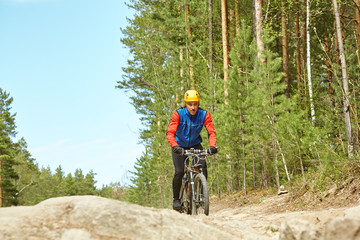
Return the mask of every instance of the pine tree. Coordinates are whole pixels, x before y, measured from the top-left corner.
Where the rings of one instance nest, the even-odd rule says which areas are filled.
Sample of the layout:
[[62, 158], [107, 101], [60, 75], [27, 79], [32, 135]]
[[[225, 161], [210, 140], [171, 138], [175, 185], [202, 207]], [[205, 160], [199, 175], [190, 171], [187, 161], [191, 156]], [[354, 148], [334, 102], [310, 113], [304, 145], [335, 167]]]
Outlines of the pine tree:
[[30, 190], [34, 185], [40, 173], [37, 165], [34, 158], [32, 157], [30, 153], [27, 149], [27, 145], [26, 140], [22, 138], [16, 143], [17, 149], [17, 153], [15, 159], [18, 164], [14, 166], [14, 168], [19, 177], [15, 182], [17, 190], [17, 194], [19, 201], [19, 205], [28, 205], [27, 203], [32, 197], [32, 193]]
[[14, 180], [17, 180], [19, 176], [15, 171], [14, 166], [18, 163], [15, 161], [16, 147], [12, 139], [16, 136], [15, 127], [15, 114], [11, 114], [11, 103], [13, 102], [13, 98], [6, 92], [0, 88], [0, 206], [4, 206], [17, 205], [18, 202], [16, 186], [14, 184]]

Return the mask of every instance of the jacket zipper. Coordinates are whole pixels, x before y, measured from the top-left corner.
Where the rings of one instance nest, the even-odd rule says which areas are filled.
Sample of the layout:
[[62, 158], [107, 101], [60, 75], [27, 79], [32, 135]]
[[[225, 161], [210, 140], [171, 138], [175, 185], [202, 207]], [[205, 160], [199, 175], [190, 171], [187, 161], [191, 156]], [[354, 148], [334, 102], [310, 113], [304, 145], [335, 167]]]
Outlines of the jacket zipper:
[[192, 120], [192, 116], [191, 114], [190, 119], [189, 133], [189, 140], [188, 147], [190, 147], [191, 137], [191, 132]]

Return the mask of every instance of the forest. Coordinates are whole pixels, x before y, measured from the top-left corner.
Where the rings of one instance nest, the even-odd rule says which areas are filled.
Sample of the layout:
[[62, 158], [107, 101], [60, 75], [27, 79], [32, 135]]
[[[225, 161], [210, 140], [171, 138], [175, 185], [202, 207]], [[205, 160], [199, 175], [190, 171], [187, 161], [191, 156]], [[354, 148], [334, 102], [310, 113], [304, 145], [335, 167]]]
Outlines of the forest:
[[[133, 0], [127, 5], [137, 13], [128, 22], [128, 26], [122, 30], [123, 36], [121, 42], [132, 54], [126, 66], [119, 66], [124, 74], [115, 87], [131, 95], [131, 103], [139, 114], [143, 125], [139, 138], [146, 150], [136, 162], [132, 172], [131, 183], [125, 187], [116, 182], [96, 190], [94, 172], [84, 174], [80, 168], [73, 174], [65, 175], [60, 165], [53, 174], [49, 168], [39, 168], [29, 152], [24, 139], [14, 142], [15, 128], [15, 114], [11, 112], [12, 97], [4, 90], [0, 90], [0, 186], [1, 206], [20, 205], [31, 205], [51, 197], [90, 194], [119, 199], [146, 206], [169, 207], [172, 202], [172, 179], [174, 172], [171, 157], [171, 149], [166, 138], [167, 127], [173, 111], [183, 106], [183, 95], [187, 89], [195, 89], [201, 94], [200, 107], [211, 113], [216, 130], [219, 153], [208, 158], [208, 183], [211, 194], [220, 198], [226, 192], [242, 192], [245, 196], [250, 189], [289, 187], [308, 185], [315, 191], [321, 191], [328, 185], [359, 173], [359, 115], [357, 107], [360, 103], [359, 93], [360, 57], [360, 0], [224, 0], [218, 1]], [[207, 132], [202, 130], [203, 148], [207, 148]]]
[[[130, 50], [132, 58], [128, 60], [128, 66], [123, 67], [124, 76], [117, 87], [131, 93], [132, 103], [142, 118], [143, 127], [140, 138], [147, 150], [136, 163], [127, 197], [131, 201], [146, 206], [167, 207], [172, 200], [171, 187], [173, 172], [170, 147], [165, 136], [172, 112], [178, 108], [184, 106], [183, 95], [187, 89], [196, 89], [200, 94], [200, 107], [211, 113], [216, 130], [219, 153], [213, 157], [208, 158], [208, 183], [211, 193], [220, 199], [223, 193], [242, 191], [245, 196], [250, 189], [289, 187], [308, 185], [315, 191], [321, 191], [328, 185], [359, 172], [359, 106], [360, 40], [360, 0], [329, 1], [321, 0], [250, 0], [192, 1], [164, 0], [160, 1], [134, 0], [128, 5], [137, 12], [123, 31], [125, 37], [120, 40]], [[207, 132], [203, 130], [203, 146], [207, 148]]]

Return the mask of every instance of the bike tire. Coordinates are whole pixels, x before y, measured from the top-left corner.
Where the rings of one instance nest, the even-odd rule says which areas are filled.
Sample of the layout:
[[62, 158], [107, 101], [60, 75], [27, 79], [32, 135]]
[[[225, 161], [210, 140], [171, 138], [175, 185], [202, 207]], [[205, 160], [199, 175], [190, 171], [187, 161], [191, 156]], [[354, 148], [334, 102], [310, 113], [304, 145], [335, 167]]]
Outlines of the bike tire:
[[182, 211], [188, 214], [192, 213], [191, 212], [191, 202], [188, 195], [188, 182], [184, 182], [186, 183], [183, 183], [180, 191], [180, 198], [182, 207]]
[[207, 183], [205, 176], [201, 173], [195, 176], [194, 184], [195, 196], [195, 202], [193, 202], [193, 197], [192, 200], [192, 215], [196, 215], [201, 214], [209, 215], [209, 193]]

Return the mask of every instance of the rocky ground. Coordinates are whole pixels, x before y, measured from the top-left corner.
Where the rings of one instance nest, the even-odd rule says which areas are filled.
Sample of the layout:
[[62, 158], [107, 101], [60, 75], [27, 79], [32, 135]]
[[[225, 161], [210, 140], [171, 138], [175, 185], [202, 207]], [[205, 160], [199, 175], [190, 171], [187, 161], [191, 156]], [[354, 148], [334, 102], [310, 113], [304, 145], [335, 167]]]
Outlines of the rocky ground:
[[320, 196], [314, 197], [322, 204], [304, 204], [304, 201], [296, 201], [304, 197], [305, 193], [295, 199], [296, 194], [267, 194], [263, 196], [258, 192], [251, 193], [245, 198], [240, 193], [224, 196], [219, 201], [217, 197], [211, 197], [211, 210], [209, 216], [190, 216], [167, 209], [161, 209], [147, 208], [114, 200], [93, 196], [74, 196], [49, 199], [35, 206], [0, 208], [0, 240], [38, 239], [83, 240], [147, 239], [246, 239], [334, 239], [360, 239], [360, 208], [356, 200], [359, 196], [358, 183], [354, 181], [339, 189], [332, 190]]
[[[281, 195], [268, 198], [263, 200], [262, 203], [245, 205], [239, 208], [234, 208], [230, 207], [218, 206], [213, 210], [212, 214], [207, 217], [203, 216], [196, 216], [196, 218], [201, 219], [201, 221], [224, 231], [232, 234], [241, 239], [311, 239], [309, 238], [301, 238], [295, 235], [300, 231], [305, 233], [313, 231], [312, 227], [316, 228], [321, 235], [314, 239], [322, 239], [324, 226], [329, 220], [338, 217], [343, 218], [348, 207], [320, 209], [319, 210], [295, 211], [285, 210], [287, 205], [287, 195]], [[280, 234], [284, 231], [284, 224], [290, 224], [293, 233], [288, 234], [280, 238]], [[292, 223], [293, 219], [300, 222]], [[277, 208], [282, 208], [283, 210], [276, 211]], [[298, 224], [302, 229], [297, 229]], [[302, 226], [307, 224], [310, 226]]]

